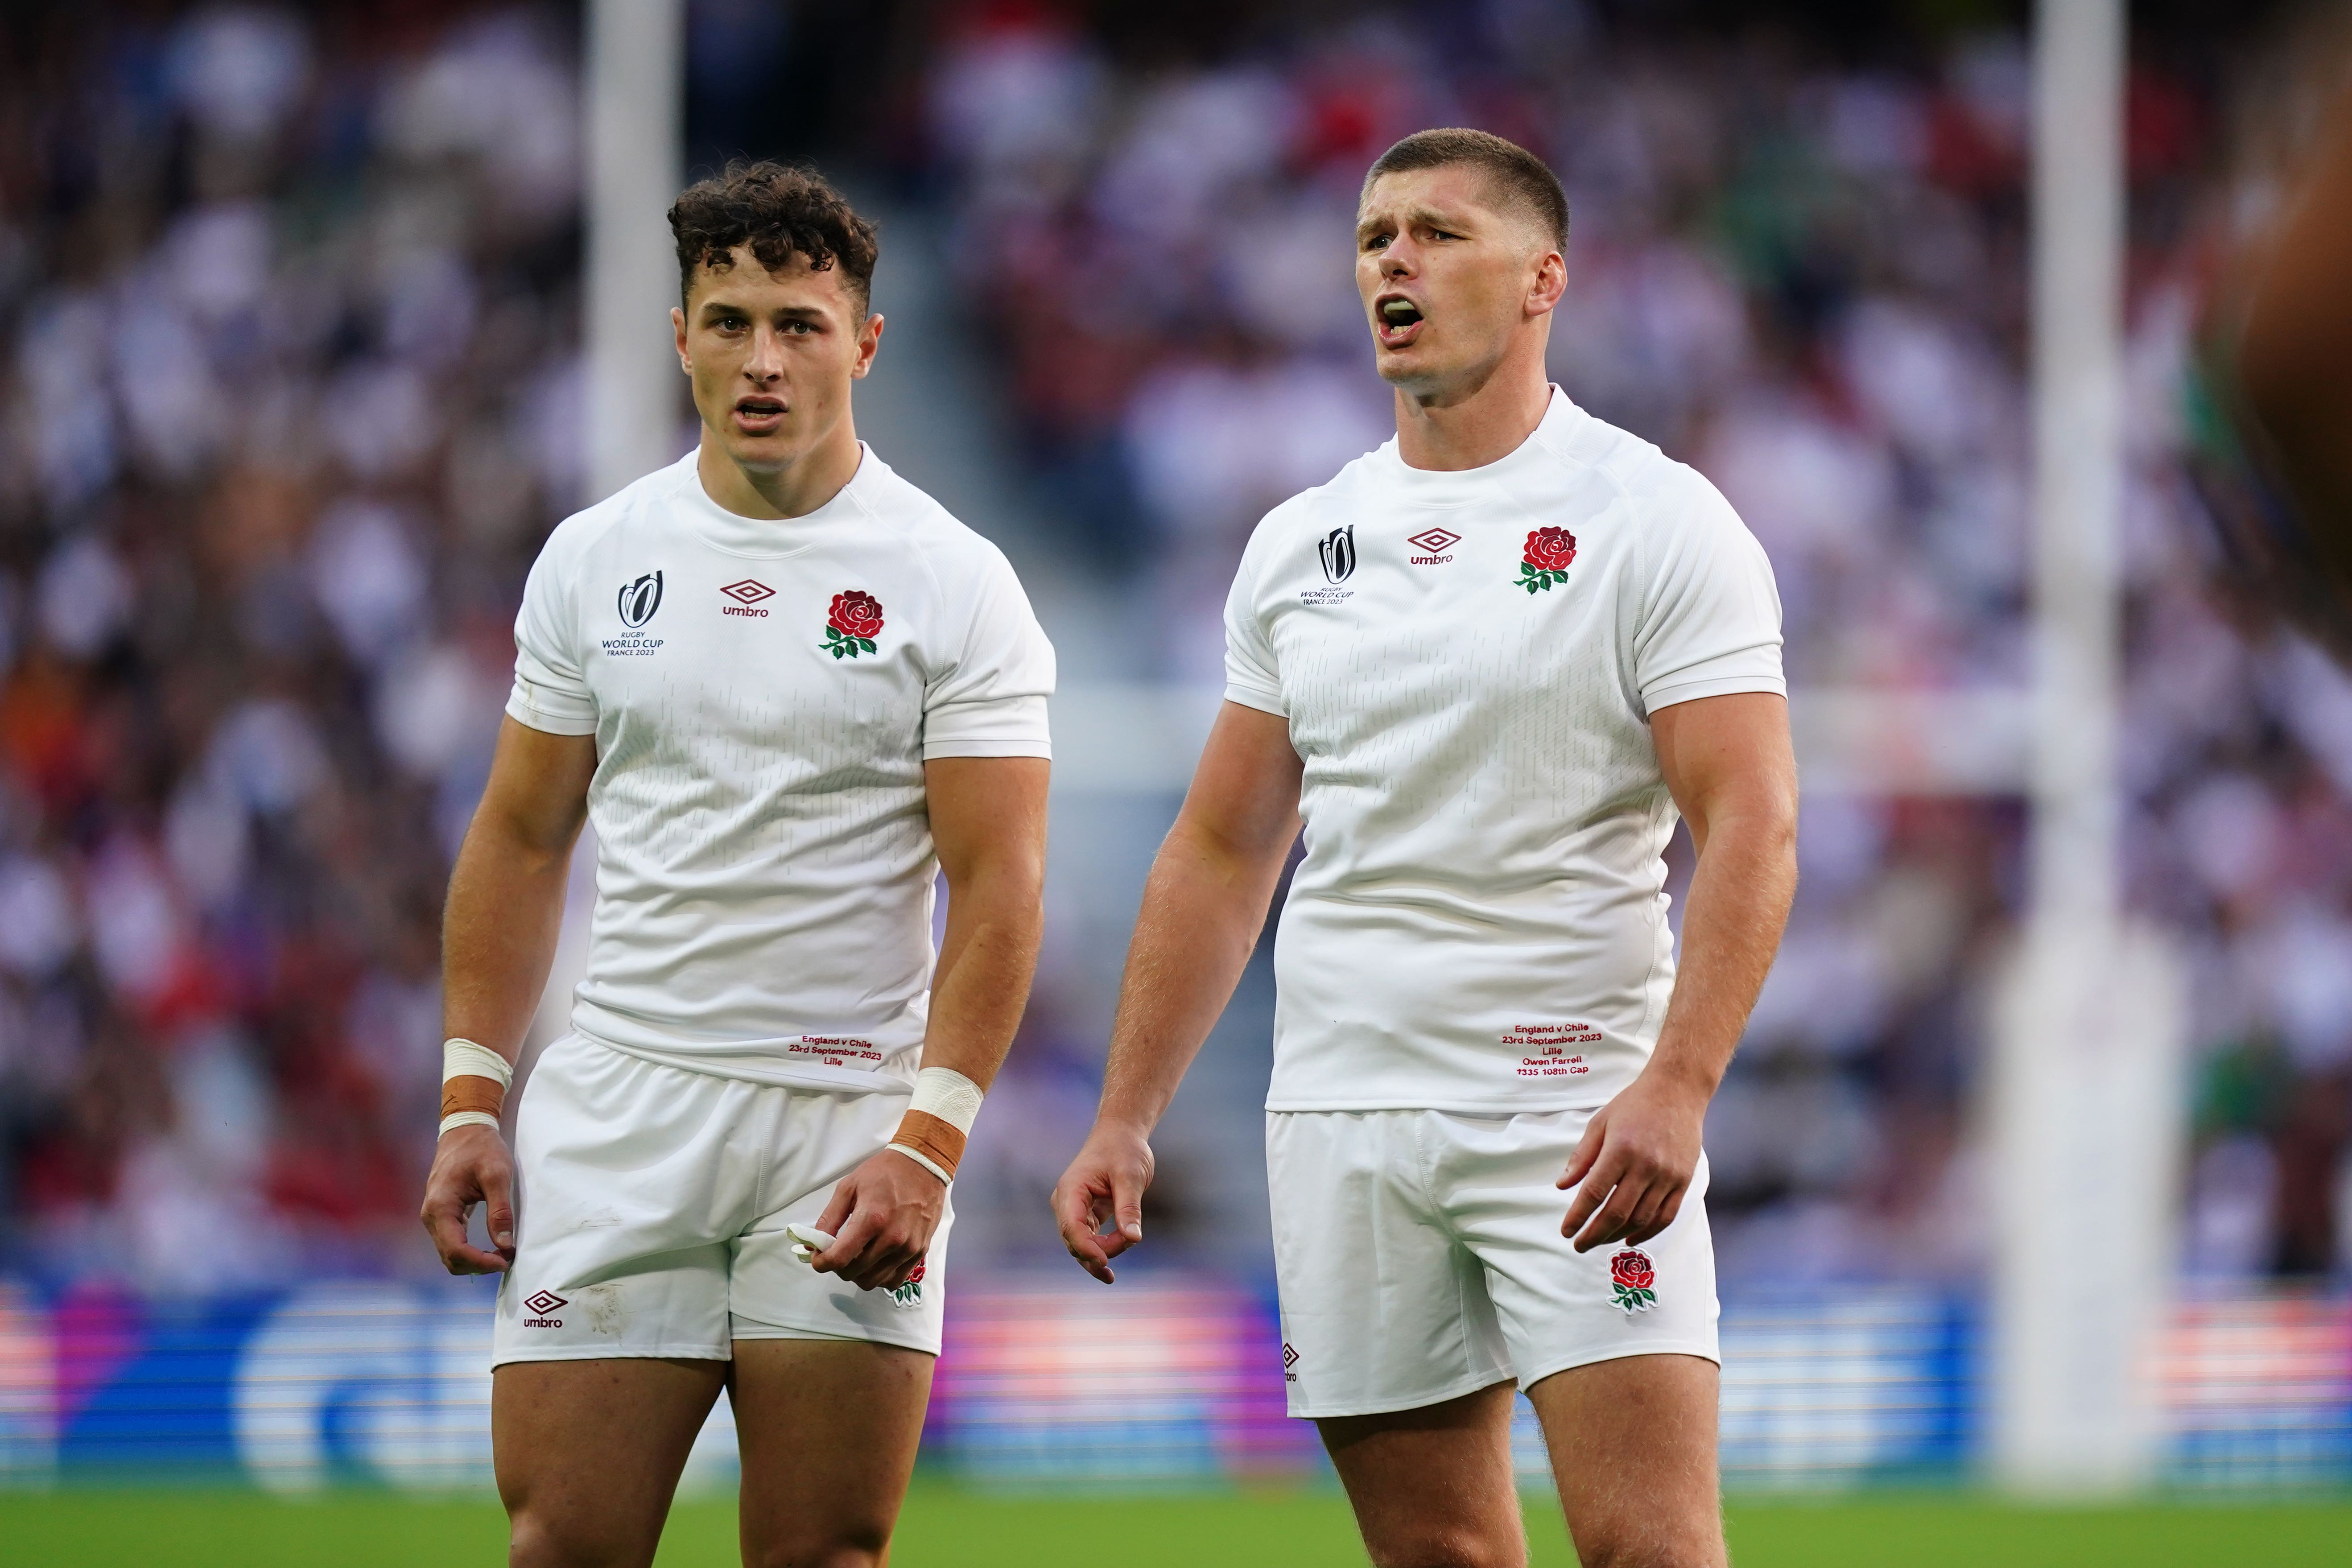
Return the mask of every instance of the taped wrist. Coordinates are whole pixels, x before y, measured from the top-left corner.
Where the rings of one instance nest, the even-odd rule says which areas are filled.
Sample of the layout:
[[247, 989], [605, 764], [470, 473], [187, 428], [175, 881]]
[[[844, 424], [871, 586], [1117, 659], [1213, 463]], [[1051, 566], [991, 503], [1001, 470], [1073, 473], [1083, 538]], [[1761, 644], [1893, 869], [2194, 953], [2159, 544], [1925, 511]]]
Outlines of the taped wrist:
[[948, 1068], [925, 1068], [919, 1074], [910, 1103], [888, 1147], [903, 1153], [944, 1181], [952, 1181], [984, 1093], [963, 1074]]
[[457, 1127], [472, 1125], [498, 1126], [504, 1100], [512, 1080], [512, 1067], [502, 1056], [469, 1040], [455, 1037], [444, 1042], [444, 1082], [439, 1134], [444, 1135]]

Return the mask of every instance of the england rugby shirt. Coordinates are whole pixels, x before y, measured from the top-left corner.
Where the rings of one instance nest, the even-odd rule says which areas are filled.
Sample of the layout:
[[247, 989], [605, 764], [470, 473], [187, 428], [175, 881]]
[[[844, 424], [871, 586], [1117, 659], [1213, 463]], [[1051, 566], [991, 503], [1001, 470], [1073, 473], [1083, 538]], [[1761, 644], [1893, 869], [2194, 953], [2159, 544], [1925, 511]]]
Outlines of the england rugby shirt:
[[1648, 716], [1669, 704], [1742, 691], [1781, 693], [1780, 605], [1769, 562], [1732, 509], [1704, 478], [1555, 393], [1538, 429], [1509, 457], [1473, 471], [1410, 468], [1391, 443], [1269, 513], [1248, 543], [1227, 604], [1227, 698], [1286, 719], [1304, 770], [1306, 853], [1279, 925], [1273, 1110], [1430, 1108], [1500, 1112], [1597, 1106], [1625, 1086], [1649, 1057], [1674, 980], [1663, 852], [1677, 817], [1653, 748]]
[[1005, 557], [866, 450], [853, 479], [823, 509], [792, 520], [743, 519], [709, 499], [691, 455], [561, 524], [532, 569], [516, 628], [519, 658], [508, 714], [541, 731], [597, 737], [598, 762], [588, 800], [600, 857], [590, 958], [572, 1016], [580, 1033], [652, 1060], [726, 1076], [834, 1089], [896, 1088], [913, 1079], [928, 1013], [935, 857], [927, 818], [923, 763], [940, 757], [1049, 756], [1046, 702], [1055, 680], [1054, 655]]

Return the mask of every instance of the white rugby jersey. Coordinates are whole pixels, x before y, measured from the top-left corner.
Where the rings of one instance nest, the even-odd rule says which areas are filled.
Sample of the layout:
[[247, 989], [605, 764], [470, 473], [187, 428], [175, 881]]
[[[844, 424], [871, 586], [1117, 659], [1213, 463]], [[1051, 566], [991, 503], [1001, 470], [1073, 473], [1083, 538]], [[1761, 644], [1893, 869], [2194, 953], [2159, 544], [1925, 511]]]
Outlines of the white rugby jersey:
[[1391, 442], [1268, 514], [1247, 544], [1227, 605], [1227, 698], [1285, 718], [1304, 766], [1306, 849], [1277, 931], [1276, 1045], [1268, 1110], [1540, 1110], [1596, 1107], [1625, 1086], [1649, 1058], [1675, 971], [1662, 855], [1676, 819], [1645, 716], [1675, 702], [1735, 692], [1782, 692], [1779, 595], [1765, 554], [1728, 504], [1698, 473], [1580, 409], [1557, 390], [1538, 428], [1505, 459], [1471, 471], [1410, 468]]
[[517, 673], [507, 712], [543, 732], [595, 735], [599, 759], [587, 801], [600, 851], [590, 954], [572, 1019], [578, 1032], [648, 1060], [730, 1077], [835, 1089], [899, 1089], [915, 1077], [929, 1005], [935, 859], [922, 770], [929, 757], [1049, 755], [1046, 703], [1055, 681], [1054, 654], [1005, 557], [866, 450], [852, 480], [824, 507], [795, 520], [744, 519], [709, 499], [691, 455], [560, 524], [531, 570], [516, 627]]

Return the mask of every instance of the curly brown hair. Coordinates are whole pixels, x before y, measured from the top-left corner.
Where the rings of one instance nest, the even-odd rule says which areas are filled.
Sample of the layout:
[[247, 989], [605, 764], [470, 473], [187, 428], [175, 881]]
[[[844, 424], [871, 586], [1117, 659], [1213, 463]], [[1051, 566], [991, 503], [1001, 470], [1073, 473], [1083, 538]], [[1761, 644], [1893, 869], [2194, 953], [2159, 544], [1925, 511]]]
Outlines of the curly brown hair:
[[732, 250], [747, 244], [754, 258], [771, 272], [782, 270], [795, 255], [804, 258], [813, 272], [840, 265], [845, 289], [853, 298], [861, 320], [870, 310], [871, 279], [879, 250], [875, 229], [831, 184], [813, 170], [765, 161], [748, 163], [737, 160], [718, 175], [699, 181], [684, 191], [667, 213], [680, 268], [682, 298], [688, 292], [698, 266], [714, 272], [732, 269]]

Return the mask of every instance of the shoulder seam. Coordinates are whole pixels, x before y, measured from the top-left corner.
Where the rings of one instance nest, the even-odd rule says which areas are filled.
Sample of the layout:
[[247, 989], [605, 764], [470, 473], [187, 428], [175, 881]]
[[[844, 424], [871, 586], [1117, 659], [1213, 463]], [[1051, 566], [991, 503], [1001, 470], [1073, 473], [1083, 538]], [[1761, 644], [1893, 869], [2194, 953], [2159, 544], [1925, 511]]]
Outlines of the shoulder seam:
[[[1599, 476], [1609, 484], [1619, 500], [1632, 500], [1630, 489], [1623, 478], [1609, 465], [1593, 461], [1564, 449], [1547, 437], [1540, 427], [1529, 437], [1548, 455], [1566, 466]], [[1639, 534], [1647, 531], [1636, 530]]]
[[[933, 546], [923, 539], [919, 519], [895, 522], [880, 514], [866, 495], [857, 494], [852, 498], [861, 512], [879, 527], [890, 530], [904, 544], [922, 568], [937, 600], [943, 607], [952, 602], [935, 561]], [[936, 519], [968, 536], [984, 555], [1010, 566], [1001, 548], [946, 509], [937, 499], [892, 470], [889, 477], [906, 487]], [[983, 606], [985, 590], [976, 584], [966, 608], [966, 616], [953, 645], [940, 650], [950, 661], [960, 661], [969, 647]], [[926, 670], [924, 679], [927, 694], [945, 671]]]

